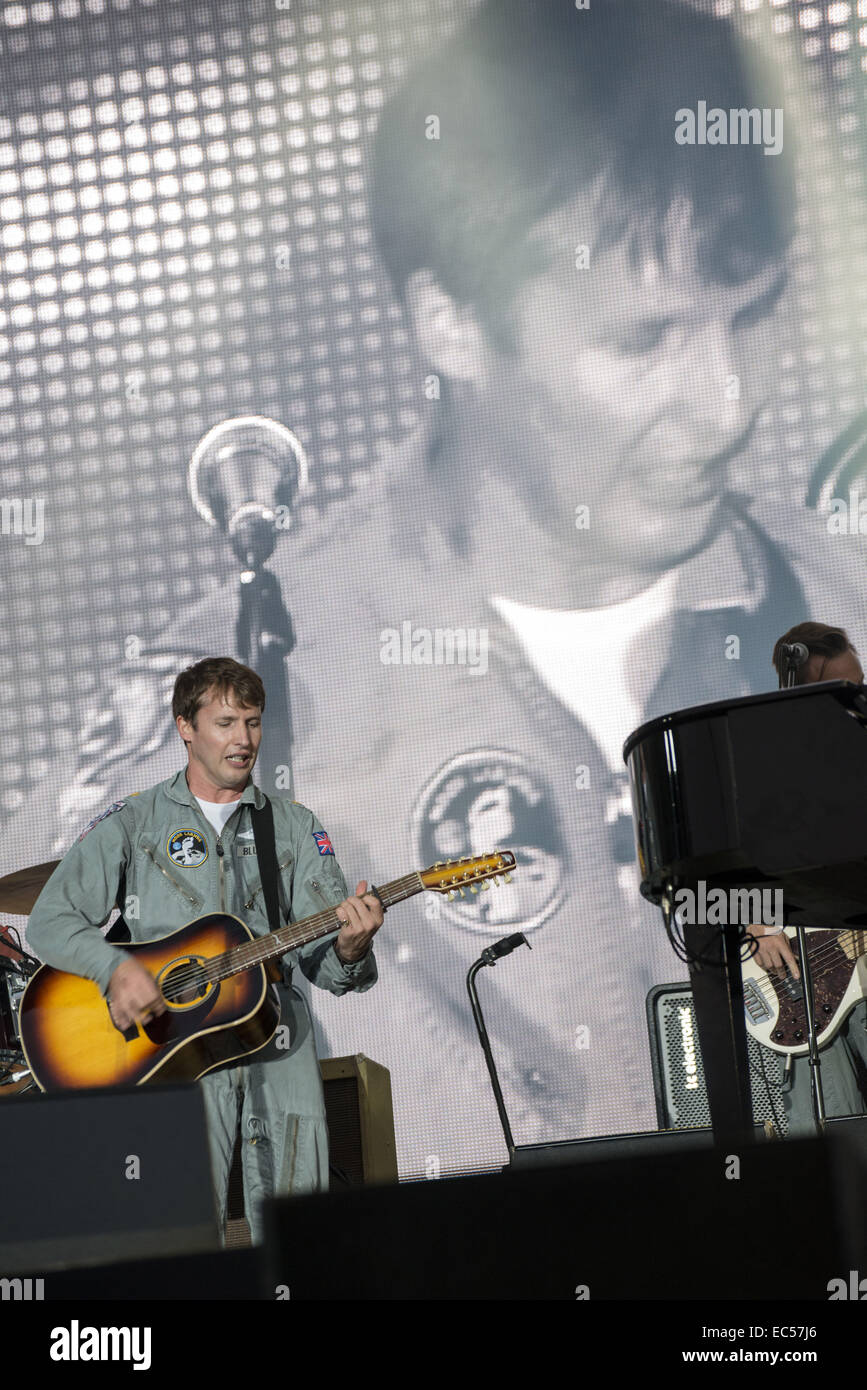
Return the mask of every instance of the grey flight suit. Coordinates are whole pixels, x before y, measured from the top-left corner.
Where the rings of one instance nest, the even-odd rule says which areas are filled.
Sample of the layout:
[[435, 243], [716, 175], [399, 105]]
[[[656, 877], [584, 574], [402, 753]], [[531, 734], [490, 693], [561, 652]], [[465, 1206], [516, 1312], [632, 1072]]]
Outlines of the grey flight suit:
[[[261, 790], [249, 783], [219, 838], [198, 805], [182, 771], [154, 787], [113, 804], [79, 837], [48, 881], [30, 917], [27, 935], [30, 946], [48, 965], [93, 979], [104, 993], [125, 951], [106, 942], [101, 931], [118, 902], [134, 942], [157, 939], [204, 914], [222, 910], [240, 917], [257, 937], [269, 931], [252, 830], [251, 809], [265, 804]], [[241, 1122], [245, 1206], [254, 1242], [262, 1240], [260, 1201], [267, 1196], [328, 1188], [328, 1143], [322, 1086], [308, 1006], [302, 994], [290, 984], [295, 964], [312, 983], [335, 994], [368, 990], [378, 978], [372, 949], [361, 961], [343, 965], [329, 936], [282, 957], [281, 1024], [271, 1042], [240, 1064], [226, 1064], [202, 1077], [220, 1232], [225, 1222], [227, 1184], [239, 1118]], [[298, 803], [272, 796], [281, 923], [300, 920], [344, 900], [349, 892], [328, 837], [313, 814]]]

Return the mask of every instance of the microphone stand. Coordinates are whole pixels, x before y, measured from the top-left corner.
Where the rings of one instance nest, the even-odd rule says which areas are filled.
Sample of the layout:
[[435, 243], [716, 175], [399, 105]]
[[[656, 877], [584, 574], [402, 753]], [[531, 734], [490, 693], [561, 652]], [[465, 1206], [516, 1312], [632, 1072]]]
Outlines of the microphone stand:
[[502, 1128], [505, 1136], [510, 1162], [514, 1159], [515, 1146], [481, 1008], [475, 986], [475, 977], [484, 966], [494, 966], [499, 958], [508, 954], [522, 944], [532, 949], [522, 933], [516, 933], [483, 950], [478, 960], [471, 966], [467, 976], [467, 986], [477, 1030], [485, 1058]]
[[800, 956], [802, 985], [807, 1025], [811, 1087], [811, 1102], [816, 1130], [819, 1137], [825, 1133], [826, 1117], [823, 1090], [821, 1080], [821, 1067], [816, 1036], [813, 989], [811, 972], [808, 960], [805, 928], [800, 925], [796, 928]]
[[[292, 719], [286, 675], [285, 661], [296, 645], [294, 629], [276, 577], [265, 567], [244, 567], [238, 577], [240, 601], [235, 636], [235, 646], [241, 661], [259, 673], [267, 693], [268, 709], [274, 713], [263, 722], [263, 738], [257, 765], [257, 779], [262, 790], [268, 795], [278, 791], [293, 795], [292, 748]], [[286, 770], [278, 774], [277, 768]]]
[[[826, 1127], [826, 1114], [821, 1075], [821, 1069], [815, 1024], [814, 996], [811, 970], [808, 957], [806, 931], [800, 924], [796, 929], [801, 971], [801, 983], [805, 1008], [809, 1051], [811, 1105], [816, 1132], [819, 1137], [824, 1135]], [[785, 688], [789, 689], [795, 686], [797, 668], [801, 664], [790, 651], [785, 657]]]

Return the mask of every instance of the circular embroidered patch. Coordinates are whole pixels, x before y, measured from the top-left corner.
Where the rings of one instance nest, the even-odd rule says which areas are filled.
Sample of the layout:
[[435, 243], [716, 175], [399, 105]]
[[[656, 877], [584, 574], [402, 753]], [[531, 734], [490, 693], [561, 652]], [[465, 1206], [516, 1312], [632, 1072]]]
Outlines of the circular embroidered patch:
[[204, 863], [208, 856], [208, 847], [206, 841], [199, 832], [191, 829], [179, 829], [172, 833], [167, 841], [166, 852], [174, 864], [183, 867], [197, 867]]

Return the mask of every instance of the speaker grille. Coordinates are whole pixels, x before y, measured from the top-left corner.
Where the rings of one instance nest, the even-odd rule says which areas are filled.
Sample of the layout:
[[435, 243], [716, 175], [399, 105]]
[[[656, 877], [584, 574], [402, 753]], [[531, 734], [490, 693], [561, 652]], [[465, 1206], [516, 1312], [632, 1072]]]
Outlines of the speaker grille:
[[[687, 982], [656, 986], [647, 997], [647, 1009], [659, 1124], [661, 1128], [676, 1129], [709, 1126], [711, 1122], [705, 1078], [691, 989]], [[784, 1060], [781, 1055], [764, 1048], [748, 1035], [747, 1039], [754, 1121], [760, 1125], [769, 1120], [782, 1135], [788, 1132], [788, 1125], [781, 1094]]]
[[335, 1175], [350, 1186], [361, 1186], [365, 1182], [358, 1076], [351, 1076], [331, 1078], [324, 1087], [325, 1102], [329, 1136], [329, 1151], [330, 1163], [333, 1170], [332, 1182]]

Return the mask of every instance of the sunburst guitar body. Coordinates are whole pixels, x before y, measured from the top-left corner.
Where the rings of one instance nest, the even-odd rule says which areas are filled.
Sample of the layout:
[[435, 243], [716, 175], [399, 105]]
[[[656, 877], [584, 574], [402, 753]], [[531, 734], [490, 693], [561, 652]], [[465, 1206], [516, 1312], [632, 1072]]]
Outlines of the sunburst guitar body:
[[121, 1032], [114, 1024], [98, 985], [84, 978], [42, 966], [22, 996], [20, 1015], [22, 1045], [31, 1071], [43, 1090], [140, 1084], [158, 1076], [160, 1081], [187, 1080], [265, 1045], [276, 1030], [280, 1011], [262, 964], [221, 980], [208, 980], [206, 962], [252, 942], [256, 939], [241, 920], [231, 915], [213, 914], [201, 917], [165, 937], [147, 943], [125, 944], [123, 948], [155, 977], [166, 1004], [165, 1012], [146, 1024]]

